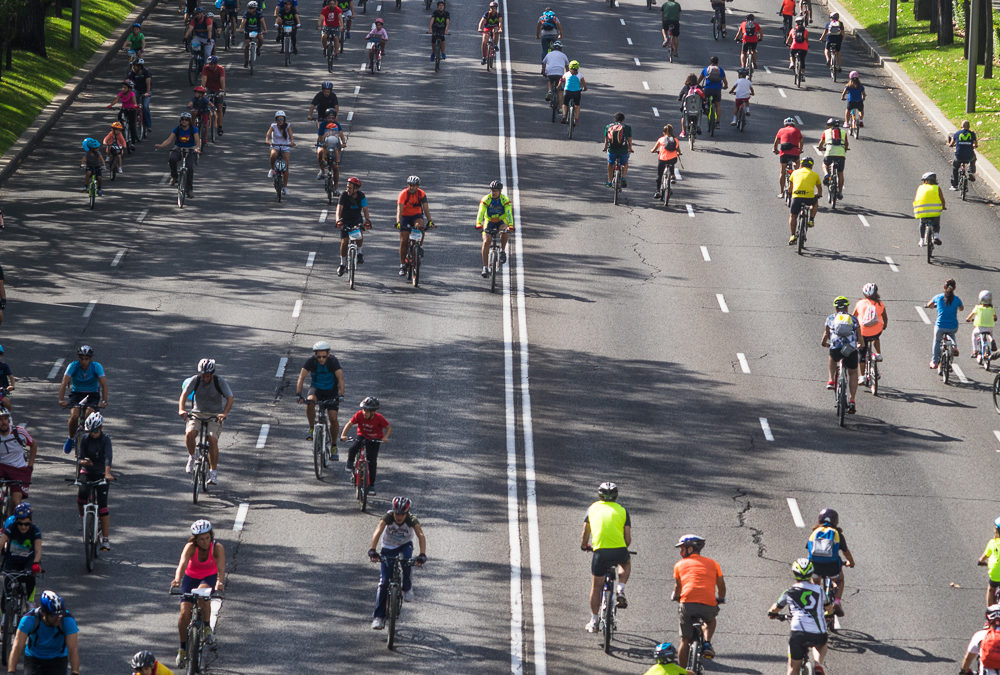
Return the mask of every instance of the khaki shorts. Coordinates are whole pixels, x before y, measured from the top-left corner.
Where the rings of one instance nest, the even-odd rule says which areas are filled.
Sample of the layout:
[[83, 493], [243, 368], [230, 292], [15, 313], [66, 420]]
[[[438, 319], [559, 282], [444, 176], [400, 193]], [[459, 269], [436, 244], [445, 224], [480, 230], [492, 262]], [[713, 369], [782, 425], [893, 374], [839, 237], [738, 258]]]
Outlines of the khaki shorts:
[[696, 617], [700, 617], [706, 624], [712, 620], [718, 615], [719, 607], [698, 603], [680, 603], [678, 607], [679, 621], [679, 628], [681, 637], [689, 641], [694, 641], [695, 633], [693, 622]]
[[201, 423], [200, 419], [205, 419], [209, 435], [218, 440], [221, 434], [222, 424], [217, 420], [216, 416], [202, 415], [196, 417], [187, 419], [185, 434], [195, 430], [196, 434], [200, 429]]

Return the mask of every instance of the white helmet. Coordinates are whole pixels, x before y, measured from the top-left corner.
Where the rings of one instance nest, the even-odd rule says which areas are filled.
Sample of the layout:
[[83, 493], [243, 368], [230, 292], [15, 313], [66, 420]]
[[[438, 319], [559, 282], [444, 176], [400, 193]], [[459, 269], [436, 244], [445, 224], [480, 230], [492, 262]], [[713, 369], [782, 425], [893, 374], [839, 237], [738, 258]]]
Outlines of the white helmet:
[[209, 358], [204, 358], [199, 361], [198, 366], [198, 372], [201, 374], [214, 373], [216, 369], [216, 360]]
[[281, 110], [277, 110], [279, 111], [276, 111], [274, 117], [276, 121], [279, 117], [288, 119], [287, 118], [285, 111]]
[[99, 431], [103, 425], [103, 417], [100, 412], [95, 411], [86, 418], [84, 425], [84, 429], [88, 432]]
[[992, 293], [988, 290], [984, 290], [979, 293], [978, 299], [980, 303], [985, 304], [992, 304]]
[[332, 348], [329, 342], [325, 341], [317, 341], [312, 347], [313, 352], [320, 351], [331, 351]]
[[203, 519], [199, 519], [192, 523], [190, 530], [193, 535], [197, 536], [201, 534], [207, 533], [212, 531], [212, 526], [209, 520]]

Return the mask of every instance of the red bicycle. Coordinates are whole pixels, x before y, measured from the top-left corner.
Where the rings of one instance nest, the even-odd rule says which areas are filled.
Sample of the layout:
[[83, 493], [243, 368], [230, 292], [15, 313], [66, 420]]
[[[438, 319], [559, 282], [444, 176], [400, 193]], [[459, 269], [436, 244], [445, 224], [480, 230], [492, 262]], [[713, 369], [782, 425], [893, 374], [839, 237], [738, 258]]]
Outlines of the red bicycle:
[[368, 498], [371, 488], [370, 466], [367, 456], [367, 448], [369, 443], [374, 443], [376, 448], [382, 444], [380, 440], [373, 439], [346, 437], [344, 441], [358, 443], [358, 449], [353, 466], [349, 467], [352, 472], [352, 484], [355, 488], [357, 501], [359, 501], [361, 510], [366, 511]]

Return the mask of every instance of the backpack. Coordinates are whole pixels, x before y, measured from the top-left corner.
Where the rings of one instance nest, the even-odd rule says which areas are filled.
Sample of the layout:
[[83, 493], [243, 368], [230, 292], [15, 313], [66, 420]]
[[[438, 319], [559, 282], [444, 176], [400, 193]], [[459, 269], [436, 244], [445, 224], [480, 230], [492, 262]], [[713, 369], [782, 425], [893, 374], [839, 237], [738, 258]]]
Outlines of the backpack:
[[809, 559], [814, 562], [839, 562], [840, 542], [840, 532], [835, 528], [827, 526], [821, 526], [812, 532], [807, 543], [807, 548], [809, 552]]
[[625, 137], [624, 126], [621, 122], [614, 122], [608, 126], [606, 138], [609, 146], [622, 148], [628, 144]]
[[862, 314], [860, 321], [863, 326], [870, 327], [877, 325], [881, 318], [874, 302], [869, 301], [866, 306]]
[[835, 334], [841, 337], [847, 337], [853, 333], [855, 329], [853, 320], [851, 315], [844, 313], [839, 313], [835, 315], [832, 329]]
[[[193, 401], [198, 388], [202, 381], [199, 375], [194, 375], [195, 383], [190, 395], [189, 394], [189, 399]], [[220, 384], [219, 384], [217, 376], [213, 375], [213, 383], [217, 391], [222, 398], [226, 398], [226, 395], [224, 394]], [[188, 380], [187, 379], [182, 386], [186, 390]]]
[[980, 650], [979, 657], [981, 665], [985, 668], [994, 669], [1000, 669], [1000, 631], [994, 628], [986, 630], [986, 634], [980, 644]]
[[549, 15], [547, 16], [543, 15], [542, 24], [542, 30], [549, 31], [556, 30], [556, 21], [554, 15]]
[[842, 145], [842, 136], [840, 128], [832, 128], [830, 135], [830, 144], [833, 146], [838, 146]]
[[667, 138], [666, 142], [664, 144], [664, 149], [670, 152], [676, 151], [678, 146], [677, 139], [671, 136]]
[[713, 65], [708, 67], [706, 71], [706, 81], [714, 83], [720, 83], [722, 79], [721, 69], [717, 66]]
[[800, 28], [796, 27], [794, 31], [794, 42], [801, 43], [805, 41], [806, 37], [806, 31], [804, 27]]
[[842, 24], [838, 21], [831, 21], [828, 28], [828, 34], [831, 36], [837, 36], [841, 34], [842, 30]]
[[[28, 633], [27, 640], [28, 647], [34, 647], [37, 642], [37, 633], [42, 623], [41, 607], [32, 610], [27, 614], [35, 618], [36, 626]], [[65, 650], [66, 644], [66, 634], [63, 630], [62, 625], [62, 619], [55, 628], [63, 639], [63, 647]], [[69, 612], [64, 611], [64, 616], [73, 617]]]
[[744, 32], [744, 37], [752, 37], [756, 34], [757, 28], [755, 22], [750, 21], [746, 21]]

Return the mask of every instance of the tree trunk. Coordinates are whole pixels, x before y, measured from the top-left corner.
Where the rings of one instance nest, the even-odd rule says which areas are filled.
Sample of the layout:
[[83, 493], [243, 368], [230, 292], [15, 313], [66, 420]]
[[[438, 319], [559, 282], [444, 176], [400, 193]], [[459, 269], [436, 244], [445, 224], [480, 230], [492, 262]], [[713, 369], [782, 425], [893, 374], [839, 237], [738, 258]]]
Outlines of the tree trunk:
[[939, 46], [950, 45], [954, 43], [954, 36], [953, 25], [954, 21], [952, 0], [939, 0], [939, 14], [937, 38], [937, 43]]
[[930, 0], [929, 32], [936, 34], [938, 32], [939, 20], [939, 13], [941, 4], [948, 2], [950, 0]]
[[931, 0], [914, 0], [913, 5], [914, 20], [921, 21], [929, 20], [931, 16]]
[[40, 0], [25, 0], [24, 4], [19, 11], [16, 22], [16, 31], [12, 46], [16, 48], [31, 52], [47, 58], [45, 43], [45, 7]]

